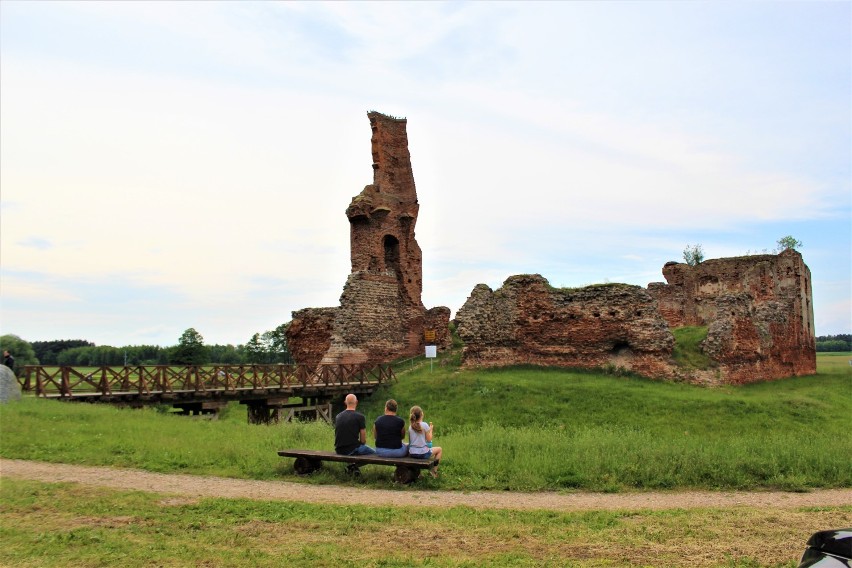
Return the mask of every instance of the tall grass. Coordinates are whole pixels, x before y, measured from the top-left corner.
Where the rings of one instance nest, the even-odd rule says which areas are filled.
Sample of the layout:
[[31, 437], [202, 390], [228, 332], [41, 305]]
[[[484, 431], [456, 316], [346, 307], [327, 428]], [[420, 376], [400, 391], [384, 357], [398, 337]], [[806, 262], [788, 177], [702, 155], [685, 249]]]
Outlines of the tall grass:
[[[399, 373], [400, 382], [363, 401], [359, 408], [371, 421], [381, 413], [385, 398], [396, 398], [405, 417], [410, 406], [420, 404], [435, 427], [435, 444], [444, 447], [443, 476], [437, 480], [425, 479], [419, 485], [452, 489], [584, 489], [599, 490], [700, 488], [715, 489], [777, 488], [790, 490], [852, 486], [852, 436], [852, 369], [845, 358], [819, 356], [819, 374], [745, 386], [710, 389], [629, 377], [528, 367], [480, 371], [460, 371], [453, 365], [422, 365]], [[277, 457], [276, 450], [286, 448], [332, 449], [331, 428], [321, 423], [298, 423], [269, 426], [247, 425], [244, 407], [234, 403], [220, 420], [209, 421], [148, 410], [130, 410], [94, 405], [30, 399], [0, 407], [0, 453], [3, 457], [117, 466], [260, 479], [275, 477], [295, 479], [290, 461]], [[308, 480], [315, 482], [348, 482], [342, 467], [332, 464]], [[378, 466], [364, 468], [364, 482], [387, 485], [392, 470]]]

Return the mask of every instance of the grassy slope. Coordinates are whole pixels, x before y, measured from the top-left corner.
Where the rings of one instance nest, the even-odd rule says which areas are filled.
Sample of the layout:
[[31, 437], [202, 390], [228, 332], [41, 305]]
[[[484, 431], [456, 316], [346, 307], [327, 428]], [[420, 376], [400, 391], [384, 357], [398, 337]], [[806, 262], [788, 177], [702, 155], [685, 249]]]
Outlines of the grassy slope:
[[675, 362], [680, 366], [686, 369], [696, 369], [707, 370], [711, 365], [711, 360], [708, 356], [704, 354], [700, 347], [700, 343], [706, 339], [708, 331], [708, 327], [704, 326], [686, 326], [672, 329], [675, 340], [675, 344], [672, 356]]
[[[423, 480], [420, 485], [450, 489], [581, 489], [606, 490], [678, 488], [765, 488], [852, 487], [848, 456], [852, 454], [852, 369], [842, 355], [819, 356], [819, 375], [746, 386], [715, 389], [598, 374], [534, 368], [458, 372], [453, 366], [425, 365], [400, 373], [400, 382], [360, 406], [370, 421], [379, 414], [384, 399], [393, 395], [404, 409], [419, 403], [436, 426], [436, 444], [445, 447], [444, 475], [438, 480]], [[254, 478], [284, 477], [294, 479], [289, 461], [277, 457], [276, 450], [285, 447], [330, 448], [332, 435], [327, 425], [299, 424], [264, 427], [246, 425], [244, 407], [234, 404], [220, 421], [190, 419], [149, 410], [138, 411], [31, 399], [0, 408], [2, 457], [135, 467], [156, 471], [172, 471]], [[391, 473], [388, 468], [365, 467], [365, 482], [386, 486]], [[328, 467], [308, 482], [347, 482], [341, 468]]]

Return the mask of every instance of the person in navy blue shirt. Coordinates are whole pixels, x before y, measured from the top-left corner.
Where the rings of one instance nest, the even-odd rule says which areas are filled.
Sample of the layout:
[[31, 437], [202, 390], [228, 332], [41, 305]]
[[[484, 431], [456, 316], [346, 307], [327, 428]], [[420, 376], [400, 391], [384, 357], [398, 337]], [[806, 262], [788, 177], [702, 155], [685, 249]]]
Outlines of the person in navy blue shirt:
[[386, 401], [384, 414], [376, 419], [373, 426], [373, 436], [375, 440], [376, 449], [376, 454], [383, 457], [406, 457], [408, 450], [408, 446], [402, 442], [406, 432], [406, 424], [404, 420], [397, 416], [398, 403], [393, 399]]

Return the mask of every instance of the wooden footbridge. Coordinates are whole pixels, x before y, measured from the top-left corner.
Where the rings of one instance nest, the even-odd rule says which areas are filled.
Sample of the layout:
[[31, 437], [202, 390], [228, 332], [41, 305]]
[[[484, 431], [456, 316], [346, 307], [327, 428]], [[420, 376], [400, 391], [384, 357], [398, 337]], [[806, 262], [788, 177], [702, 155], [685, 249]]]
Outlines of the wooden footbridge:
[[248, 405], [249, 423], [266, 423], [290, 420], [295, 416], [332, 421], [332, 404], [341, 405], [346, 393], [369, 396], [378, 386], [398, 380], [389, 365], [321, 365], [315, 368], [302, 365], [227, 365], [193, 366], [144, 365], [115, 367], [24, 366], [19, 376], [23, 391], [33, 391], [37, 397], [67, 401], [107, 403], [133, 407], [166, 404], [180, 409], [185, 414], [215, 414], [233, 400]]

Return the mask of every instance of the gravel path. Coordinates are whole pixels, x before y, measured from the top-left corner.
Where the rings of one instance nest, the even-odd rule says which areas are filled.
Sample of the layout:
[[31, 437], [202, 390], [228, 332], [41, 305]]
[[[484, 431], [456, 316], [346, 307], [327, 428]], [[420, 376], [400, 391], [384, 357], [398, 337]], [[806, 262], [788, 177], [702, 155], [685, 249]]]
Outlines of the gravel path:
[[153, 473], [137, 470], [49, 463], [7, 459], [0, 459], [0, 478], [13, 477], [49, 482], [71, 482], [117, 489], [138, 490], [178, 495], [184, 497], [210, 497], [243, 498], [271, 501], [297, 501], [310, 503], [448, 507], [453, 506], [501, 509], [541, 509], [562, 511], [595, 510], [698, 508], [719, 508], [741, 506], [787, 508], [852, 505], [852, 489], [817, 490], [805, 493], [777, 492], [720, 492], [698, 491], [624, 493], [614, 494], [580, 492], [568, 493], [546, 492], [527, 493], [513, 492], [462, 492], [418, 490], [386, 490], [275, 481], [256, 481], [204, 476]]

